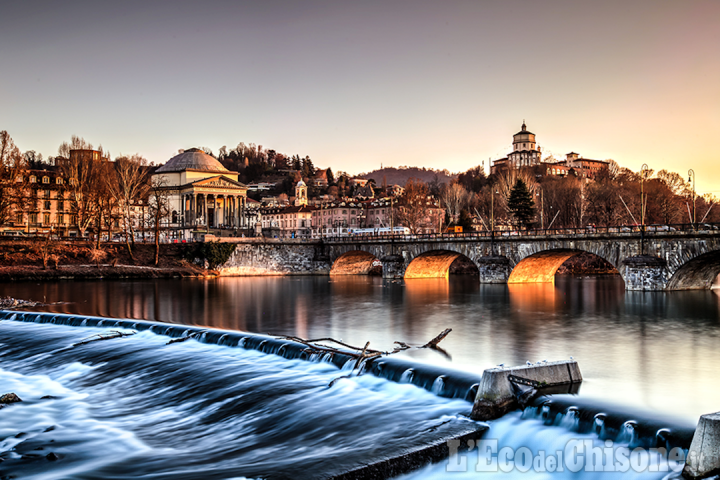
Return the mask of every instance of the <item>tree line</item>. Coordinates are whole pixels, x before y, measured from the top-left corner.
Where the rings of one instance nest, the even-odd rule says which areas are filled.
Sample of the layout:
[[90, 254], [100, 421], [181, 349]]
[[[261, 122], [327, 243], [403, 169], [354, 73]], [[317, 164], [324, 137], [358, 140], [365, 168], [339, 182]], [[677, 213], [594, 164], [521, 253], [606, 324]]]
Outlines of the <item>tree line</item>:
[[[138, 154], [118, 156], [110, 162], [110, 153], [103, 150], [101, 146], [96, 149], [81, 137], [73, 136], [69, 142], [63, 142], [58, 149], [58, 155], [46, 161], [33, 151], [21, 153], [7, 131], [0, 131], [0, 225], [6, 225], [16, 219], [19, 214], [28, 219], [30, 214], [41, 210], [40, 203], [48, 200], [40, 195], [40, 191], [48, 191], [51, 185], [58, 194], [55, 200], [68, 206], [62, 209], [73, 219], [68, 224], [77, 229], [81, 237], [92, 231], [98, 250], [103, 235], [109, 237], [112, 233], [121, 230], [129, 253], [132, 259], [137, 228], [153, 231], [156, 245], [156, 265], [159, 260], [159, 236], [162, 225], [170, 215], [168, 197], [160, 183], [151, 181], [152, 170], [146, 159]], [[30, 178], [33, 171], [52, 171], [61, 179], [61, 183], [31, 185]], [[99, 152], [98, 157], [83, 155], [71, 155], [70, 150], [94, 150]]]

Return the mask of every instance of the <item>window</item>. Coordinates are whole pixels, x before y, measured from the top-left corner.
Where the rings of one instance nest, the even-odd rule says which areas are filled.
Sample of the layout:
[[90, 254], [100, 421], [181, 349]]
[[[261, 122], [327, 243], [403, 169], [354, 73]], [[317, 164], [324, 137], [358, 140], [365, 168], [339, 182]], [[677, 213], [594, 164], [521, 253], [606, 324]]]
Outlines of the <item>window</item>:
[[17, 213], [16, 216], [16, 223], [23, 223], [24, 219], [23, 218], [23, 214], [21, 213]]
[[50, 198], [51, 196], [51, 191], [49, 190], [45, 190], [44, 193], [44, 197], [46, 198]]
[[31, 213], [29, 216], [29, 223], [34, 224], [38, 223], [37, 222], [37, 214], [35, 213]]
[[46, 210], [50, 210], [51, 206], [51, 202], [48, 200], [46, 201], [44, 201], [44, 209]]
[[43, 224], [48, 225], [50, 225], [50, 214], [47, 214], [47, 213], [43, 215]]
[[63, 211], [64, 209], [64, 201], [59, 201], [58, 204], [58, 209], [59, 211]]
[[57, 223], [60, 225], [65, 225], [64, 214], [58, 214], [57, 217]]
[[60, 185], [63, 184], [63, 179], [59, 177], [57, 178], [56, 179], [56, 184]]
[[36, 183], [36, 177], [33, 175], [29, 177], [29, 182], [32, 183]]
[[69, 183], [71, 186], [75, 186], [77, 184], [77, 180], [75, 178], [71, 178], [69, 179]]
[[42, 181], [43, 184], [49, 184], [50, 182], [50, 180], [48, 176], [43, 176]]
[[76, 215], [72, 215], [70, 218], [70, 223], [73, 225], [77, 225], [77, 217]]

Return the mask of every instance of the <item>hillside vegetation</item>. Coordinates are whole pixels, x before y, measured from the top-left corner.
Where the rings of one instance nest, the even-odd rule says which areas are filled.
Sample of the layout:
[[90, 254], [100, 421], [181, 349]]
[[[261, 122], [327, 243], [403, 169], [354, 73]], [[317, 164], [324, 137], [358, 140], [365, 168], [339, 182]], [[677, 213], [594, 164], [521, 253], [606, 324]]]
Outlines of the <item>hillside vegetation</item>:
[[359, 178], [370, 179], [374, 179], [378, 186], [382, 185], [384, 178], [388, 185], [396, 185], [405, 186], [408, 179], [415, 178], [427, 183], [434, 182], [437, 176], [437, 184], [448, 184], [458, 176], [453, 174], [445, 170], [438, 170], [415, 167], [403, 167], [399, 168], [387, 167], [358, 175]]

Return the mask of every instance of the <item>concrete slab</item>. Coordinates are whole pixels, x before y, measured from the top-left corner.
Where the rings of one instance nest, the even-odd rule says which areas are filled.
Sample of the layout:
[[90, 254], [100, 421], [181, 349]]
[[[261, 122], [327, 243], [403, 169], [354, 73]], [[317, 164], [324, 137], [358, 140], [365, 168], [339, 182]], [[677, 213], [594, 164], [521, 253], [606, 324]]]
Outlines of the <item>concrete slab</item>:
[[[523, 383], [539, 390], [552, 388], [555, 393], [559, 393], [558, 388], [566, 385], [571, 386], [582, 382], [582, 376], [577, 362], [573, 360], [564, 360], [513, 367], [498, 367], [484, 371], [475, 401], [471, 417], [476, 420], [487, 420], [498, 418], [518, 406], [515, 390], [512, 385], [511, 378], [517, 383]], [[564, 393], [572, 393], [571, 387]]]
[[720, 474], [720, 412], [713, 413], [701, 416], [690, 446], [685, 466], [682, 473], [683, 477], [692, 479], [703, 478]]

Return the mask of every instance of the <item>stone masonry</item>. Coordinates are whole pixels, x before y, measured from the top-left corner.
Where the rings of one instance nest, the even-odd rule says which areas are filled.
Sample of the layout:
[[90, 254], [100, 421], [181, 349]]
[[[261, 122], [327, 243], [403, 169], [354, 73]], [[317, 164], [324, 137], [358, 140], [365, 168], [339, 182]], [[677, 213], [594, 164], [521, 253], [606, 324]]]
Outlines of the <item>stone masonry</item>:
[[642, 247], [639, 233], [599, 234], [495, 237], [492, 242], [489, 237], [409, 237], [392, 239], [360, 238], [327, 239], [323, 241], [272, 239], [234, 239], [238, 244], [236, 252], [221, 269], [222, 275], [266, 275], [329, 274], [337, 259], [348, 253], [360, 258], [371, 255], [383, 262], [383, 275], [387, 278], [403, 278], [411, 262], [422, 261], [411, 269], [415, 276], [446, 276], [452, 259], [461, 256], [466, 257], [478, 267], [481, 283], [504, 283], [508, 281], [522, 283], [551, 281], [558, 266], [566, 259], [581, 252], [589, 252], [602, 258], [614, 266], [623, 278], [628, 290], [708, 289], [720, 271], [720, 231], [704, 231], [646, 233]]

